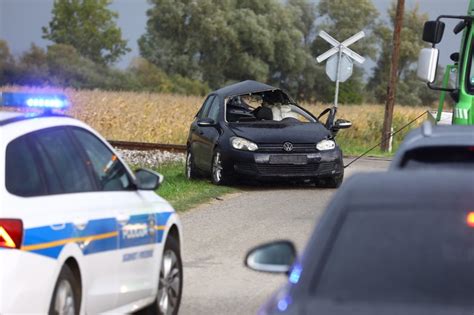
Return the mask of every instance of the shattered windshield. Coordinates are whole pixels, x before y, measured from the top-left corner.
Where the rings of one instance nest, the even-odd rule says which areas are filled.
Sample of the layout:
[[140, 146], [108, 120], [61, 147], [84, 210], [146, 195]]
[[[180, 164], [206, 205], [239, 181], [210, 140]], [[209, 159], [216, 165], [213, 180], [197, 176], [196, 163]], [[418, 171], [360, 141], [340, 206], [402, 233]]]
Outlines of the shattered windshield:
[[274, 91], [270, 91], [230, 97], [226, 100], [226, 120], [229, 122], [258, 122], [262, 121], [289, 122], [298, 122], [307, 123], [316, 121], [311, 115], [291, 101], [284, 93], [279, 90]]

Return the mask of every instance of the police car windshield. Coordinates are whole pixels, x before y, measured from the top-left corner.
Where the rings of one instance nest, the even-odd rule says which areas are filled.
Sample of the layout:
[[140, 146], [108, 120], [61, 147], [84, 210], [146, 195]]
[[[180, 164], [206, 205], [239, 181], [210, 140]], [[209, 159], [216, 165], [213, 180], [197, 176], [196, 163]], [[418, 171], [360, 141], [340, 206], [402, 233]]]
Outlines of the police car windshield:
[[474, 239], [474, 228], [467, 223], [468, 213], [454, 209], [439, 211], [434, 210], [426, 211], [394, 208], [389, 210], [384, 208], [380, 209], [352, 211], [348, 213], [331, 249], [314, 293], [317, 298], [340, 301], [373, 303], [396, 302], [436, 304], [474, 305], [474, 251], [472, 246]]

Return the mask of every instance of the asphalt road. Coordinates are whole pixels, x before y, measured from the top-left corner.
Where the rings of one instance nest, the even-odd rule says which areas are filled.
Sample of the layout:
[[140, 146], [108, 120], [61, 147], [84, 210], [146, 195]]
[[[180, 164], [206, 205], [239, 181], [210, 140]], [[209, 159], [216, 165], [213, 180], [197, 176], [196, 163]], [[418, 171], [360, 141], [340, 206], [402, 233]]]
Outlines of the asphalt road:
[[[242, 192], [225, 197], [181, 215], [184, 227], [183, 259], [184, 263], [184, 293], [179, 314], [189, 315], [206, 314], [255, 314], [260, 306], [274, 290], [286, 281], [284, 276], [254, 272], [244, 267], [243, 260], [248, 249], [263, 242], [279, 239], [290, 239], [302, 250], [315, 224], [325, 207], [336, 190], [301, 186], [295, 187], [278, 185], [280, 186], [262, 186], [244, 187]], [[346, 179], [356, 172], [385, 171], [389, 163], [387, 160], [361, 159], [346, 169]]]

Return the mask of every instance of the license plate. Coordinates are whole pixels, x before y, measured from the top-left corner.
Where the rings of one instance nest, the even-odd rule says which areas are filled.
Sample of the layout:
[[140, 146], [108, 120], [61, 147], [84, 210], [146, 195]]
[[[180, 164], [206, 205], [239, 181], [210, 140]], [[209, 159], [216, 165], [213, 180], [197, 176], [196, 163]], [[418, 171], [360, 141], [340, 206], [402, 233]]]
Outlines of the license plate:
[[271, 155], [270, 158], [269, 163], [272, 164], [307, 164], [307, 156], [305, 155]]

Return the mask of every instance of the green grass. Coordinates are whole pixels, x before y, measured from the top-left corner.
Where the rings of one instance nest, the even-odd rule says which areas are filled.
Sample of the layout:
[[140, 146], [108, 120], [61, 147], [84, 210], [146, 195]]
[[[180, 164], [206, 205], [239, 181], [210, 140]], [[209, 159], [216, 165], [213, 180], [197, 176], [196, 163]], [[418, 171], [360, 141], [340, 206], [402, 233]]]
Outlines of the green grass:
[[219, 186], [212, 184], [208, 179], [190, 181], [185, 178], [184, 169], [184, 163], [168, 163], [160, 166], [155, 169], [164, 176], [164, 181], [161, 186], [157, 191], [159, 195], [167, 200], [178, 211], [185, 211], [200, 204], [207, 202], [224, 194], [237, 191], [237, 189], [224, 186]]
[[[342, 144], [342, 145], [338, 143], [342, 149], [344, 157], [355, 157], [359, 156], [363, 154], [368, 150], [376, 144], [372, 144], [369, 146], [365, 147], [358, 145], [352, 145]], [[387, 152], [384, 152], [380, 150], [380, 146], [378, 146], [367, 154], [364, 156], [371, 157], [390, 158], [391, 156], [392, 158], [395, 153], [397, 148], [394, 147], [391, 153]]]

